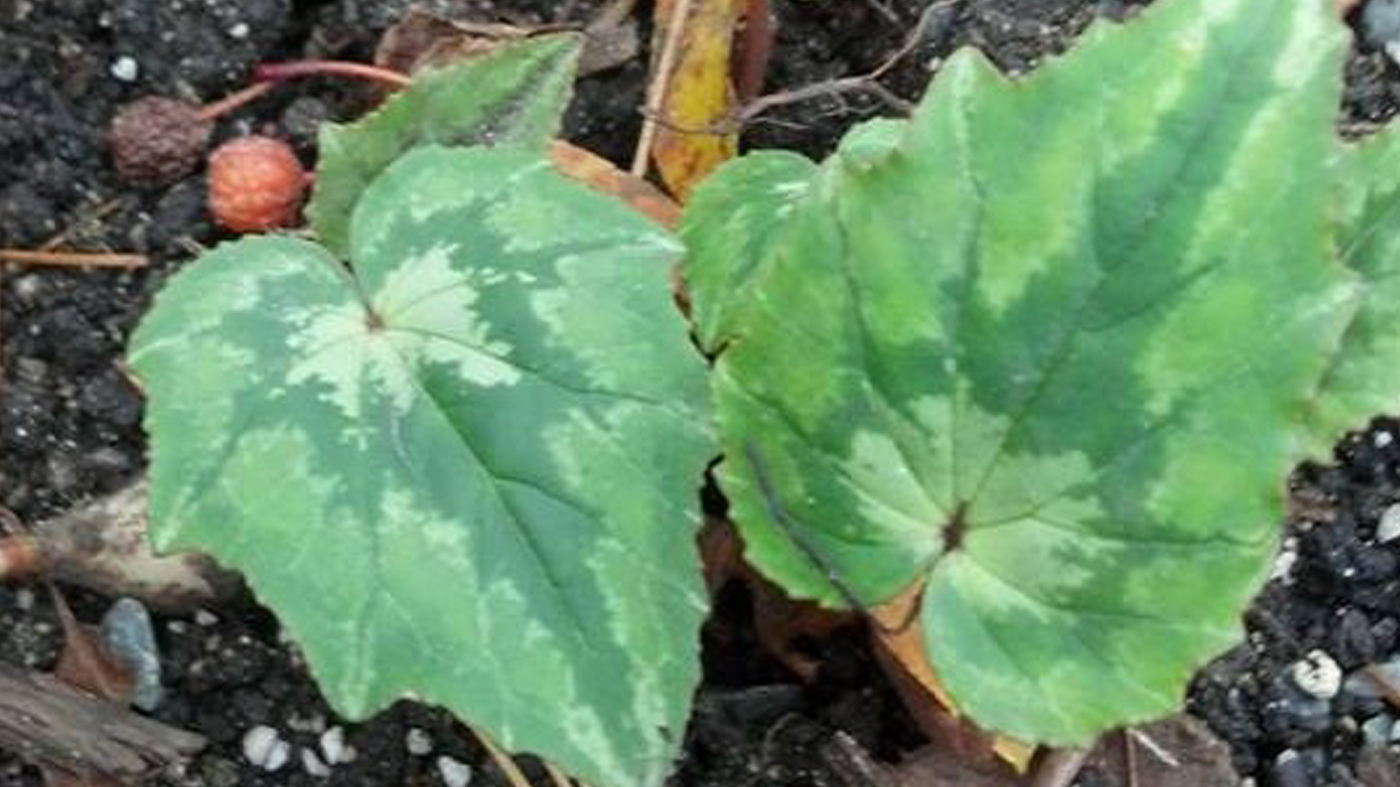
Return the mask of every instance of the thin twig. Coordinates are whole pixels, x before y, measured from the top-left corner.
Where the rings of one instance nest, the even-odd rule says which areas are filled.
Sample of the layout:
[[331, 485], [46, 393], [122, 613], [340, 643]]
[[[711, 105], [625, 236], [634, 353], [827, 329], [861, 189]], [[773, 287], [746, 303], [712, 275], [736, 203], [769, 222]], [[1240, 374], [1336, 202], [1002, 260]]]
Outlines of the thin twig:
[[73, 252], [44, 251], [17, 249], [0, 249], [0, 260], [19, 264], [68, 267], [122, 268], [126, 269], [145, 267], [149, 261], [145, 255], [134, 254]]
[[808, 130], [812, 127], [806, 123], [798, 122], [779, 118], [758, 116], [754, 118], [750, 121], [749, 126], [762, 125], [798, 132]]
[[657, 131], [656, 117], [661, 114], [671, 74], [677, 58], [683, 30], [690, 16], [693, 0], [677, 0], [669, 21], [661, 55], [657, 62], [656, 71], [652, 76], [644, 109], [644, 122], [630, 170], [636, 177], [645, 177], [649, 164], [651, 151]]
[[736, 126], [746, 125], [758, 116], [774, 108], [826, 96], [850, 92], [871, 92], [896, 110], [906, 114], [912, 113], [915, 104], [897, 96], [867, 75], [828, 80], [791, 90], [761, 96], [743, 107], [736, 117]]
[[123, 206], [126, 200], [121, 197], [116, 197], [100, 204], [84, 214], [78, 216], [66, 227], [45, 241], [37, 248], [41, 251], [51, 251], [69, 242], [85, 225], [94, 224], [114, 211]]
[[280, 63], [266, 63], [258, 66], [255, 70], [255, 79], [262, 81], [276, 81], [289, 78], [309, 76], [339, 75], [378, 81], [393, 87], [402, 88], [409, 86], [412, 81], [410, 77], [399, 72], [359, 62], [328, 60], [306, 60]]
[[[742, 107], [740, 111], [721, 121], [701, 126], [693, 126], [677, 123], [659, 115], [646, 114], [644, 109], [644, 116], [661, 128], [676, 134], [719, 136], [735, 134], [747, 126], [760, 123], [791, 129], [806, 128], [801, 124], [762, 116], [764, 112], [775, 107], [825, 96], [838, 97], [849, 92], [870, 92], [897, 111], [908, 115], [913, 110], [914, 104], [899, 97], [878, 83], [871, 83], [863, 77], [848, 77], [816, 83], [789, 91], [782, 91], [757, 98]], [[837, 116], [842, 112], [823, 113], [822, 117]]]
[[1145, 749], [1162, 763], [1172, 768], [1182, 767], [1180, 761], [1161, 745], [1143, 731], [1135, 727], [1126, 728], [1126, 734], [1132, 738], [1137, 745]]
[[533, 787], [513, 759], [496, 746], [494, 742], [482, 732], [473, 728], [474, 733], [503, 774], [511, 787]]
[[879, 0], [866, 0], [867, 5], [886, 18], [886, 20], [892, 24], [899, 25], [902, 21], [898, 15], [888, 6]]
[[550, 761], [544, 759], [543, 764], [551, 780], [555, 787], [573, 787], [572, 783], [569, 777]]
[[872, 79], [876, 79], [882, 76], [915, 50], [925, 37], [933, 16], [937, 12], [958, 4], [961, 0], [936, 0], [926, 7], [900, 47], [868, 76]]
[[213, 120], [242, 105], [252, 101], [273, 90], [275, 85], [273, 81], [255, 82], [221, 99], [201, 107], [199, 114], [202, 120]]
[[[911, 53], [917, 49], [935, 12], [957, 5], [964, 0], [937, 0], [925, 8], [910, 34], [901, 46], [872, 71], [859, 75], [828, 80], [757, 97], [741, 107], [726, 120], [699, 127], [689, 127], [675, 123], [664, 117], [659, 108], [653, 108], [650, 101], [643, 111], [645, 122], [643, 133], [658, 127], [681, 134], [726, 135], [736, 133], [749, 124], [762, 120], [761, 115], [775, 108], [818, 98], [860, 92], [872, 94], [897, 112], [907, 115], [913, 112], [915, 104], [896, 95], [878, 80]], [[634, 158], [634, 175], [637, 162]]]
[[901, 46], [872, 71], [861, 75], [830, 80], [759, 97], [741, 109], [736, 117], [737, 125], [743, 126], [762, 113], [777, 107], [834, 94], [860, 91], [873, 93], [887, 104], [906, 114], [911, 113], [915, 105], [895, 95], [877, 81], [919, 47], [935, 13], [958, 4], [961, 0], [936, 0], [926, 7]]
[[1055, 748], [1048, 751], [1035, 767], [1030, 779], [1030, 787], [1068, 787], [1078, 774], [1089, 754], [1088, 749], [1068, 748]]
[[1121, 731], [1120, 737], [1122, 745], [1126, 787], [1138, 787], [1138, 771], [1135, 741], [1130, 728], [1126, 728]]

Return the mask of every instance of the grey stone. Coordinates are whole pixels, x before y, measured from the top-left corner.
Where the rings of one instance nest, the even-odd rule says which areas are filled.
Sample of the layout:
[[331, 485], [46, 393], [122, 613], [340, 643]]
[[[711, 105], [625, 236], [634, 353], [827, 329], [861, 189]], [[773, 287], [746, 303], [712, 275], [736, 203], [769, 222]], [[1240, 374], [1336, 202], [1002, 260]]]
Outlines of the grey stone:
[[132, 705], [144, 711], [151, 712], [160, 704], [163, 694], [160, 658], [149, 613], [144, 605], [135, 599], [123, 597], [117, 600], [102, 618], [100, 629], [103, 642], [107, 650], [124, 666], [131, 671], [134, 680], [132, 692]]

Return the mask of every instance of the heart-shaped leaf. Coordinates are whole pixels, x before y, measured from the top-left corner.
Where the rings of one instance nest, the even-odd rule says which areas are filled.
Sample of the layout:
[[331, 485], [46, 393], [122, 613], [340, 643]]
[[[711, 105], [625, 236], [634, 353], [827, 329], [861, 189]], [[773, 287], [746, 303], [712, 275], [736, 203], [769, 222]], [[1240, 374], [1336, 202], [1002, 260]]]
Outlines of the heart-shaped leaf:
[[1007, 81], [974, 52], [951, 57], [910, 122], [864, 128], [818, 171], [771, 156], [735, 162], [699, 190], [688, 219], [692, 296], [703, 342], [719, 355], [712, 382], [726, 460], [719, 474], [754, 564], [795, 593], [837, 605], [874, 605], [925, 579], [922, 614], [928, 652], [958, 703], [983, 725], [1020, 737], [1056, 743], [1081, 743], [1105, 728], [1174, 709], [1192, 670], [1238, 637], [1238, 615], [1263, 576], [1276, 542], [1285, 474], [1295, 460], [1301, 415], [1347, 317], [1350, 280], [1333, 257], [1327, 221], [1342, 34], [1324, 1], [1261, 5], [1251, 0], [1162, 0], [1124, 28], [1097, 25], [1075, 51], [1021, 81]]
[[285, 237], [244, 239], [206, 255], [171, 281], [133, 339], [130, 360], [150, 392], [152, 532], [161, 549], [197, 548], [242, 571], [303, 647], [324, 693], [342, 713], [361, 718], [404, 695], [442, 704], [511, 749], [535, 751], [599, 786], [659, 786], [679, 745], [698, 672], [697, 631], [706, 608], [694, 540], [697, 482], [713, 449], [705, 427], [703, 370], [670, 299], [669, 273], [680, 246], [648, 219], [554, 172], [540, 150], [426, 148], [408, 154], [378, 177], [358, 202], [350, 229], [351, 268], [313, 243]]
[[461, 146], [510, 144], [543, 148], [558, 131], [559, 119], [570, 97], [581, 43], [577, 35], [553, 35], [503, 43], [495, 51], [437, 70], [429, 69], [414, 75], [411, 87], [387, 100], [383, 107], [349, 125], [325, 124], [318, 134], [317, 188], [307, 208], [308, 219], [321, 242], [341, 257], [348, 253], [351, 215], [360, 196], [376, 176], [412, 147], [430, 143]]

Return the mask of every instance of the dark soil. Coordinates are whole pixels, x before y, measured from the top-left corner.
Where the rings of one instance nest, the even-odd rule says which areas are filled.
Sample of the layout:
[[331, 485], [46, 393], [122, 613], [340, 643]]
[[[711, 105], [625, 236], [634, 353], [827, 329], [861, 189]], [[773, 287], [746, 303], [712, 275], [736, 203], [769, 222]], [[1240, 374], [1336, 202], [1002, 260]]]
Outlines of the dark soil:
[[[143, 252], [152, 266], [133, 273], [5, 266], [0, 301], [0, 503], [31, 524], [119, 487], [143, 469], [142, 399], [118, 368], [124, 341], [156, 290], [173, 270], [222, 236], [205, 217], [201, 174], [158, 190], [137, 190], [117, 180], [105, 150], [103, 130], [120, 103], [151, 93], [209, 102], [244, 84], [257, 62], [308, 57], [368, 59], [380, 32], [402, 14], [410, 0], [63, 0], [0, 0], [0, 246], [33, 248], [57, 238], [63, 247]], [[1339, 696], [1319, 718], [1294, 719], [1281, 681], [1293, 662], [1314, 647], [1329, 651], [1348, 671], [1395, 653], [1400, 605], [1400, 552], [1372, 540], [1378, 512], [1400, 496], [1400, 440], [1378, 448], [1376, 430], [1343, 443], [1336, 466], [1301, 470], [1297, 481], [1329, 514], [1294, 523], [1298, 560], [1288, 580], [1272, 583], [1250, 615], [1250, 643], [1208, 668], [1193, 691], [1192, 706], [1232, 745], [1239, 772], [1264, 778], [1285, 749], [1305, 754], [1311, 784], [1344, 784], [1360, 744], [1359, 725], [1383, 710]], [[477, 768], [474, 784], [505, 783], [470, 735], [443, 713], [405, 702], [368, 723], [345, 726], [331, 714], [271, 615], [247, 600], [197, 616], [157, 621], [168, 694], [154, 715], [207, 736], [212, 746], [179, 773], [160, 776], [159, 783], [187, 785], [440, 785], [437, 757], [446, 756]], [[812, 646], [823, 665], [822, 680], [805, 685], [756, 645], [744, 587], [733, 585], [720, 592], [714, 623], [706, 630], [706, 674], [676, 784], [704, 786], [846, 784], [817, 754], [838, 729], [878, 758], [895, 759], [920, 741], [873, 662], [858, 626]], [[1007, 72], [1022, 72], [1066, 47], [1095, 15], [1121, 16], [1137, 3], [1116, 0], [960, 0], [935, 13], [920, 45], [885, 81], [901, 96], [917, 98], [935, 61], [965, 43], [980, 47]], [[873, 70], [898, 48], [929, 0], [775, 0], [781, 34], [767, 89], [778, 90]], [[571, 140], [625, 163], [638, 133], [646, 54], [619, 68], [583, 80], [566, 125]], [[311, 164], [316, 123], [356, 117], [368, 98], [358, 86], [315, 80], [276, 93], [219, 125], [220, 138], [257, 127], [290, 138]], [[785, 107], [747, 130], [744, 144], [826, 154], [850, 125], [888, 109], [872, 96], [845, 94]], [[51, 668], [62, 640], [47, 596], [27, 588], [0, 588], [0, 659], [39, 669]], [[275, 773], [249, 765], [241, 753], [241, 735], [259, 723], [273, 726], [293, 745], [315, 751], [322, 731], [340, 724], [358, 756], [321, 779], [308, 774], [297, 756]], [[1343, 126], [1360, 130], [1395, 114], [1400, 87], [1395, 68], [1379, 54], [1357, 53], [1350, 65]], [[546, 22], [562, 9], [584, 21], [602, 4], [597, 0], [419, 0], [419, 4], [474, 21]], [[0, 754], [0, 787], [38, 784], [37, 770]], [[76, 592], [73, 599], [82, 617], [94, 620], [110, 601]], [[411, 754], [405, 742], [411, 728], [426, 733], [433, 750]], [[1114, 774], [1091, 774], [1096, 784], [1114, 784]]]
[[[1366, 740], [1365, 726], [1384, 725], [1381, 749], [1393, 747], [1388, 735], [1396, 708], [1370, 693], [1356, 690], [1360, 668], [1395, 659], [1400, 638], [1400, 542], [1378, 543], [1377, 526], [1384, 511], [1400, 499], [1400, 421], [1379, 418], [1368, 430], [1348, 436], [1335, 449], [1336, 465], [1300, 467], [1293, 478], [1294, 506], [1283, 556], [1273, 578], [1245, 616], [1249, 633], [1246, 643], [1213, 663], [1197, 677], [1189, 708], [1208, 721], [1231, 746], [1238, 771], [1277, 781], [1281, 770], [1303, 769], [1310, 784], [1351, 785], [1357, 756]], [[1328, 654], [1349, 676], [1341, 692], [1327, 702], [1303, 693], [1291, 676], [1294, 665], [1314, 650]]]

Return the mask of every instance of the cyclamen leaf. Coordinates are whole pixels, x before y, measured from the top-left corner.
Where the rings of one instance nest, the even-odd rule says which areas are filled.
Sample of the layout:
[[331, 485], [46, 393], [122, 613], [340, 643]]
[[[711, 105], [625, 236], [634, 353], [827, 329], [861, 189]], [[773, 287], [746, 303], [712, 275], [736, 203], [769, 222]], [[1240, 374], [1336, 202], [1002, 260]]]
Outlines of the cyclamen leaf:
[[688, 267], [685, 278], [692, 292], [703, 295], [692, 315], [701, 344], [715, 347], [723, 336], [731, 332], [731, 314], [748, 303], [753, 280], [762, 273], [757, 269], [777, 245], [785, 241], [792, 223], [783, 221], [795, 196], [805, 193], [818, 168], [801, 155], [778, 151], [761, 151], [745, 156], [741, 165], [722, 168], [696, 191], [686, 215], [682, 234], [693, 259], [715, 261]]
[[349, 225], [357, 200], [375, 177], [409, 149], [422, 144], [436, 143], [446, 145], [521, 145], [543, 149], [558, 130], [560, 118], [570, 96], [582, 42], [576, 34], [531, 37], [521, 42], [503, 43], [497, 51], [438, 70], [427, 70], [414, 75], [411, 87], [388, 99], [382, 108], [348, 125], [324, 124], [318, 135], [317, 187], [307, 208], [308, 220], [320, 241], [341, 257], [348, 253]]
[[[790, 591], [837, 606], [881, 603], [921, 580], [927, 651], [959, 705], [981, 724], [1018, 737], [1060, 744], [1085, 742], [1106, 728], [1167, 713], [1177, 707], [1190, 672], [1238, 637], [1238, 614], [1261, 581], [1276, 544], [1285, 475], [1296, 458], [1301, 413], [1349, 314], [1350, 279], [1333, 257], [1327, 221], [1343, 35], [1323, 1], [1271, 4], [1266, 12], [1249, 0], [1162, 0], [1124, 28], [1097, 25], [1073, 53], [1011, 83], [973, 52], [951, 57], [910, 122], [863, 131], [803, 184], [797, 166], [762, 158], [728, 165], [697, 195], [686, 223], [694, 313], [707, 349], [719, 353], [711, 385], [726, 459], [718, 474], [755, 564]], [[726, 195], [768, 194], [755, 208]]]
[[503, 149], [445, 149], [431, 146], [408, 154], [374, 182], [359, 202], [351, 228], [351, 270], [317, 245], [288, 237], [249, 238], [213, 250], [171, 281], [133, 339], [130, 360], [150, 391], [152, 533], [160, 549], [201, 549], [243, 572], [303, 647], [321, 687], [338, 711], [359, 719], [406, 695], [441, 704], [512, 749], [535, 751], [598, 786], [653, 787], [661, 783], [678, 748], [698, 674], [698, 629], [706, 608], [694, 544], [697, 482], [714, 450], [705, 426], [703, 368], [670, 301], [669, 273], [680, 245], [641, 215], [554, 172], [540, 153]]
[[1363, 426], [1367, 418], [1382, 413], [1400, 413], [1400, 294], [1400, 183], [1400, 135], [1388, 129], [1365, 141], [1345, 147], [1337, 176], [1338, 251], [1342, 259], [1362, 280], [1356, 311], [1343, 334], [1342, 341], [1318, 389], [1312, 415], [1315, 452], [1320, 455], [1345, 431]]

